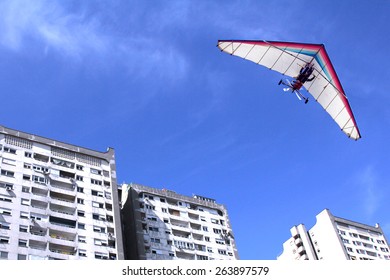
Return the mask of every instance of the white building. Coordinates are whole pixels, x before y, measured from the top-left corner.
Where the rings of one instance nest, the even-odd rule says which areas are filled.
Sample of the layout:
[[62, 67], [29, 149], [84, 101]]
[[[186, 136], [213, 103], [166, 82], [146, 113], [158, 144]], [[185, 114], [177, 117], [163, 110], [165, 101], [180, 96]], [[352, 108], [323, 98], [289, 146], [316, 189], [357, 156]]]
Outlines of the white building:
[[226, 208], [212, 199], [199, 196], [192, 197], [181, 195], [169, 190], [162, 190], [134, 184], [124, 185], [122, 187], [122, 216], [124, 227], [123, 233], [124, 237], [126, 259], [166, 260], [175, 259], [198, 260], [230, 260], [239, 259], [231, 227]]
[[0, 126], [0, 259], [123, 259], [123, 249], [116, 179], [115, 159], [114, 150], [110, 148], [105, 152], [100, 152], [25, 133]]
[[292, 236], [283, 245], [283, 252], [278, 258], [278, 260], [390, 260], [390, 250], [389, 245], [383, 232], [379, 225], [371, 226], [333, 216], [327, 208], [316, 216], [316, 223], [308, 232], [303, 224], [292, 227], [290, 231]]

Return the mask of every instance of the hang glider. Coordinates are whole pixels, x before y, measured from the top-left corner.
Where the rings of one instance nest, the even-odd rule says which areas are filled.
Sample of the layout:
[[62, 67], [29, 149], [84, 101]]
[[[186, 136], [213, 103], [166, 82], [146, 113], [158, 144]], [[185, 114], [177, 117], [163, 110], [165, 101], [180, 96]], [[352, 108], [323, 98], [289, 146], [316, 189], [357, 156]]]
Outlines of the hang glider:
[[[295, 80], [289, 81], [280, 80], [279, 84], [283, 83], [294, 91], [299, 98], [304, 98], [306, 103], [309, 100], [298, 91], [303, 86], [326, 111], [333, 119], [347, 136], [356, 140], [362, 137], [361, 136], [347, 98], [323, 44], [312, 44], [285, 42], [267, 41], [231, 40], [218, 40], [218, 48], [223, 52], [240, 57], [278, 72], [282, 74], [293, 78]], [[311, 77], [307, 76], [304, 80], [300, 79], [301, 73], [307, 67], [312, 67], [310, 74]]]

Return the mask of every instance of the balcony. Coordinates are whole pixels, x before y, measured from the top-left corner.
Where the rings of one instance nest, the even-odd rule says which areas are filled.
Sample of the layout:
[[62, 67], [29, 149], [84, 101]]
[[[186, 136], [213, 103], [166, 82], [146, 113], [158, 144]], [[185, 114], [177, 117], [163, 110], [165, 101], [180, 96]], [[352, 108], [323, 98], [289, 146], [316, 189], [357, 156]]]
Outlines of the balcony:
[[49, 248], [50, 252], [64, 255], [71, 256], [75, 256], [78, 249], [73, 246], [70, 246], [49, 242]]
[[182, 216], [180, 211], [175, 209], [172, 209], [170, 206], [168, 209], [169, 214], [173, 216], [180, 217]]
[[30, 239], [29, 242], [29, 248], [42, 251], [45, 251], [47, 247], [47, 242], [42, 240], [40, 240]]
[[195, 260], [195, 255], [190, 253], [176, 251], [176, 256], [178, 259], [189, 260]]
[[65, 231], [68, 233], [75, 233], [77, 232], [76, 225], [76, 221], [59, 217], [51, 216], [50, 216], [49, 220], [50, 224], [49, 229], [52, 230]]
[[48, 191], [46, 187], [41, 187], [43, 186], [36, 185], [31, 188], [31, 193], [34, 195], [39, 196], [46, 197], [48, 193]]
[[[31, 207], [39, 209], [43, 209], [46, 210], [48, 205], [48, 202], [44, 201], [37, 200], [33, 199], [31, 199], [31, 204], [30, 202]], [[46, 200], [48, 199], [43, 199]]]
[[185, 221], [173, 219], [171, 217], [170, 222], [173, 227], [184, 229], [184, 228], [188, 229], [189, 227], [189, 223]]
[[199, 215], [195, 214], [189, 212], [188, 215], [188, 216], [190, 219], [198, 221], [199, 219]]
[[295, 239], [295, 243], [297, 247], [302, 246], [303, 243], [301, 238], [299, 237]]
[[204, 236], [200, 234], [197, 234], [193, 233], [192, 235], [194, 240], [203, 241], [204, 241]]
[[59, 166], [62, 166], [67, 168], [74, 169], [74, 164], [75, 163], [64, 160], [56, 158], [54, 158], [52, 156], [51, 161], [52, 163]]
[[29, 229], [30, 234], [34, 235], [35, 236], [43, 236], [45, 237], [47, 233], [47, 228], [45, 227], [40, 226], [39, 224], [35, 222], [36, 223], [32, 223], [34, 224], [30, 226], [30, 231]]
[[43, 154], [34, 153], [33, 158], [38, 161], [44, 162], [48, 162], [49, 160], [49, 156], [41, 155]]
[[191, 233], [189, 232], [184, 231], [175, 229], [172, 229], [172, 233], [175, 237], [188, 238], [190, 237]]
[[52, 201], [56, 200], [55, 201], [55, 203], [61, 205], [61, 206], [74, 207], [74, 208], [76, 207], [76, 203], [75, 202], [76, 196], [63, 193], [56, 192], [51, 190], [49, 194]]
[[[63, 205], [52, 203], [49, 204], [49, 209], [57, 214], [56, 216], [62, 217], [63, 218], [67, 218], [67, 216], [70, 216], [75, 217], [76, 209], [75, 207], [68, 207]], [[64, 215], [61, 215], [62, 213]], [[60, 215], [58, 215], [59, 213]]]
[[68, 194], [70, 194], [75, 191], [75, 186], [74, 184], [69, 181], [71, 180], [65, 180], [63, 181], [51, 179], [50, 181], [50, 185], [53, 187], [50, 189], [56, 188], [67, 191]]

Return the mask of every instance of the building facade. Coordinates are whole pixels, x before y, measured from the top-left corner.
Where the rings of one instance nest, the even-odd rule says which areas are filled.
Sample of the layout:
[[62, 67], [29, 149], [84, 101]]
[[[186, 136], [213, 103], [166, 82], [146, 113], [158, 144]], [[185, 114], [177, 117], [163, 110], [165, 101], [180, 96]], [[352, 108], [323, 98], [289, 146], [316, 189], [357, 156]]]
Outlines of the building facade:
[[123, 234], [124, 238], [126, 259], [157, 260], [170, 260], [174, 259], [195, 260], [232, 260], [239, 259], [227, 211], [223, 205], [217, 203], [212, 199], [199, 196], [185, 196], [166, 189], [162, 190], [134, 184], [122, 184], [122, 217], [124, 228]]
[[114, 150], [110, 148], [105, 152], [100, 152], [64, 143], [54, 140], [10, 129], [0, 126], [0, 259], [120, 259], [124, 259], [119, 205], [116, 178], [115, 155]]
[[329, 210], [325, 209], [316, 216], [316, 224], [309, 230], [302, 224], [292, 227], [290, 230], [292, 237], [287, 240], [283, 245], [283, 252], [278, 258], [278, 260], [390, 260], [390, 248], [383, 231], [379, 225], [371, 226], [341, 218], [333, 216]]

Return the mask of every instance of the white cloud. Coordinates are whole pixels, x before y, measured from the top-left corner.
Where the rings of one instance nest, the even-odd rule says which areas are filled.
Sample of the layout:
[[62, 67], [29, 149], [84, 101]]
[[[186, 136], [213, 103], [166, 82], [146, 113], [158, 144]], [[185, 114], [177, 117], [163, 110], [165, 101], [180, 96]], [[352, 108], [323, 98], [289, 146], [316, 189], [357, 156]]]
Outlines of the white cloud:
[[[31, 50], [32, 45], [39, 46], [44, 54], [52, 53], [72, 60], [85, 62], [85, 57], [93, 57], [97, 63], [107, 68], [111, 65], [123, 65], [130, 75], [143, 77], [153, 73], [155, 77], [166, 79], [181, 78], [187, 73], [187, 58], [172, 44], [158, 42], [159, 38], [153, 37], [148, 34], [144, 34], [141, 23], [137, 21], [132, 21], [133, 26], [121, 27], [121, 17], [110, 20], [103, 18], [106, 14], [91, 10], [93, 6], [71, 10], [65, 5], [69, 2], [40, 0], [30, 1], [15, 0], [0, 2], [0, 8], [2, 15], [0, 19], [0, 46], [16, 52], [25, 52]], [[111, 32], [118, 29], [124, 30], [122, 34]]]
[[367, 216], [371, 218], [377, 211], [380, 208], [382, 200], [381, 199], [382, 195], [381, 194], [381, 187], [379, 184], [379, 179], [377, 174], [372, 166], [367, 166], [358, 176], [358, 182], [360, 186], [361, 195], [365, 212]]
[[86, 51], [91, 51], [100, 52], [105, 50], [107, 46], [107, 39], [98, 32], [99, 23], [93, 19], [85, 21], [85, 16], [66, 12], [60, 4], [52, 1], [17, 1], [10, 1], [2, 2], [0, 8], [2, 11], [0, 40], [2, 45], [16, 51], [19, 51], [25, 48], [34, 40], [41, 41], [45, 47], [52, 48], [67, 55], [76, 56], [80, 55]]

